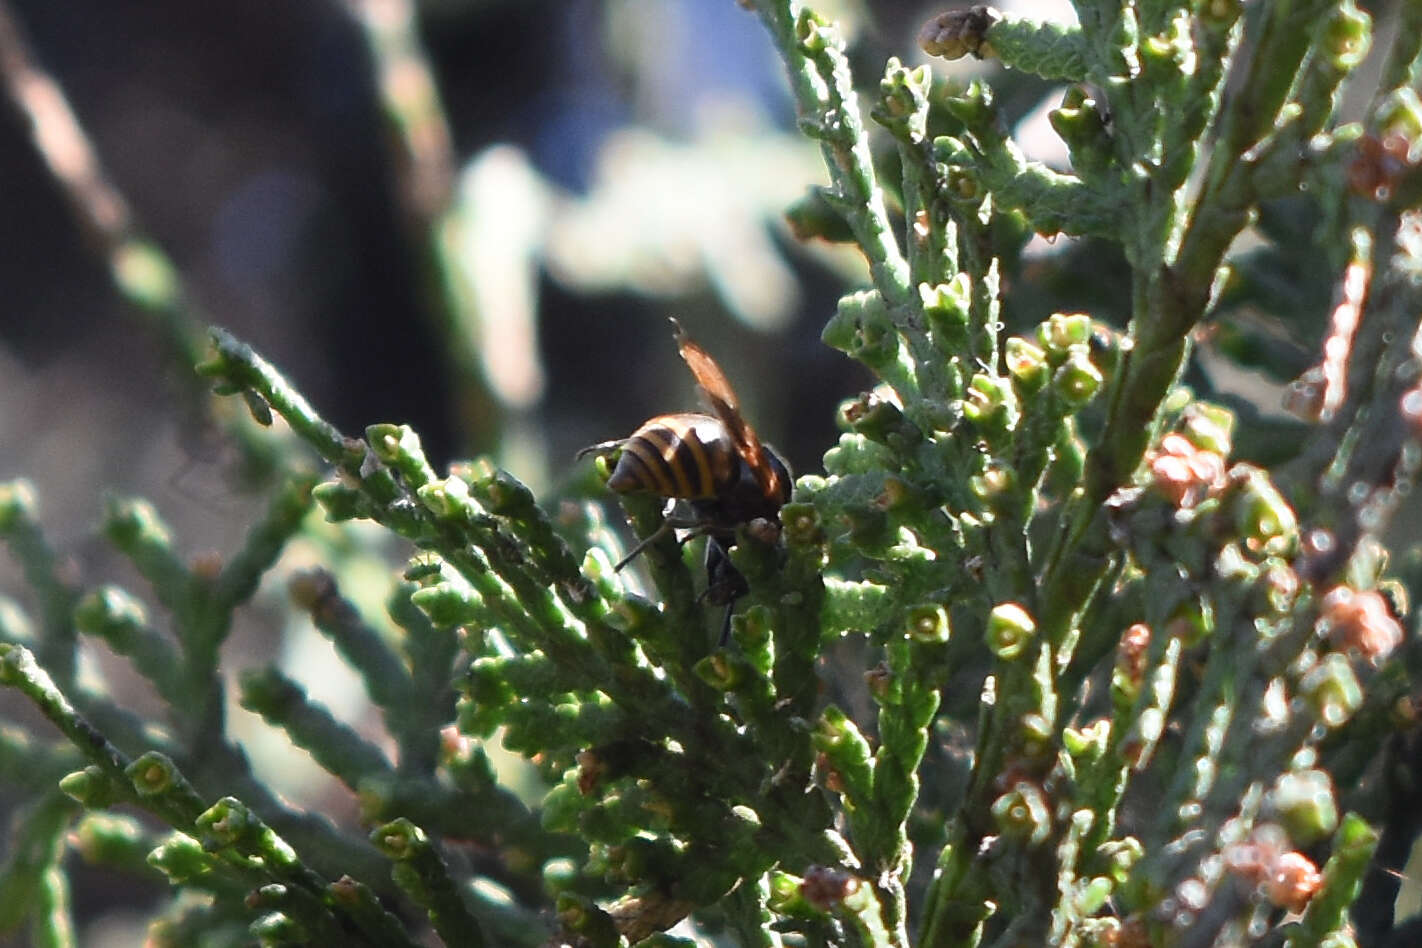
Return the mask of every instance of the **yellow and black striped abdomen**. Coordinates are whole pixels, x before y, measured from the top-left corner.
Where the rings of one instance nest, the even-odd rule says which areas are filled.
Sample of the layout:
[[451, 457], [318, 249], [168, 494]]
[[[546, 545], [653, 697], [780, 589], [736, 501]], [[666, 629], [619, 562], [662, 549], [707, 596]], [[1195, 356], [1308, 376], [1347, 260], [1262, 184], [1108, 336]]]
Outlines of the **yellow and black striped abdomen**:
[[622, 452], [607, 483], [610, 488], [620, 493], [644, 490], [667, 498], [688, 499], [712, 498], [738, 477], [741, 460], [723, 424], [717, 418], [697, 413], [678, 413], [655, 417], [647, 421], [621, 445]]

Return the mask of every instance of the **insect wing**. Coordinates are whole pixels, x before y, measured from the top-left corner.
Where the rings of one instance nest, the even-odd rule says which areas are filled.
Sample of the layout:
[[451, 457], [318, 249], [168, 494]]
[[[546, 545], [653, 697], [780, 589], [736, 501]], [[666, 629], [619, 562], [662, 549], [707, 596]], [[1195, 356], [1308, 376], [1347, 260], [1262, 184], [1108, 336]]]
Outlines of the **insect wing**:
[[673, 318], [674, 334], [681, 355], [702, 389], [706, 394], [716, 415], [726, 428], [741, 457], [751, 469], [765, 497], [778, 498], [782, 489], [778, 473], [772, 465], [754, 430], [741, 416], [737, 398], [729, 381], [715, 360], [698, 344], [688, 336], [677, 321]]

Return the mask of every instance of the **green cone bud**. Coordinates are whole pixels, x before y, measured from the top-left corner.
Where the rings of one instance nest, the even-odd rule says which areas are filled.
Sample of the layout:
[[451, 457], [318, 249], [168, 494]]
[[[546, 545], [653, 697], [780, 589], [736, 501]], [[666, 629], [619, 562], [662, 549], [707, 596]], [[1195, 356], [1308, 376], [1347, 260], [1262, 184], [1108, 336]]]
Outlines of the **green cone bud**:
[[1035, 635], [1036, 630], [1035, 621], [1023, 607], [1016, 603], [1004, 603], [993, 608], [988, 619], [986, 637], [990, 649], [1001, 659], [1010, 661], [1022, 655]]
[[725, 692], [733, 691], [746, 680], [748, 670], [743, 661], [738, 661], [724, 650], [720, 650], [702, 658], [693, 666], [693, 670], [699, 679], [718, 691]]
[[793, 503], [781, 507], [780, 516], [786, 542], [789, 546], [814, 546], [824, 541], [823, 529], [818, 510], [811, 504]]
[[200, 815], [196, 822], [197, 826], [219, 845], [224, 846], [232, 845], [260, 826], [259, 821], [244, 804], [232, 797], [225, 797]]
[[1228, 409], [1208, 402], [1197, 401], [1191, 403], [1183, 413], [1180, 433], [1198, 449], [1216, 452], [1222, 457], [1228, 457], [1232, 449], [1232, 436], [1236, 421], [1234, 413]]
[[1371, 44], [1371, 17], [1348, 2], [1339, 6], [1332, 13], [1323, 31], [1322, 51], [1330, 57], [1335, 68], [1346, 73], [1361, 64], [1366, 57]]
[[1345, 723], [1361, 707], [1363, 698], [1362, 690], [1357, 678], [1347, 659], [1338, 653], [1330, 653], [1306, 673], [1300, 683], [1302, 693], [1325, 727], [1335, 728]]
[[368, 519], [371, 513], [371, 508], [367, 499], [358, 489], [337, 481], [329, 481], [316, 485], [313, 489], [313, 498], [324, 510], [326, 519], [330, 522], [341, 522], [357, 519]]
[[1045, 841], [1051, 831], [1051, 817], [1047, 799], [1039, 786], [1023, 781], [1016, 784], [1013, 789], [998, 797], [991, 806], [991, 813], [998, 828], [1003, 835], [1028, 842], [1035, 845]]
[[934, 344], [941, 353], [950, 358], [955, 358], [967, 349], [969, 342], [968, 326], [971, 303], [971, 282], [967, 274], [959, 273], [948, 283], [932, 285], [925, 283], [919, 284], [918, 289], [923, 314]]
[[147, 752], [129, 764], [125, 772], [132, 782], [136, 791], [142, 796], [153, 796], [167, 792], [175, 787], [183, 785], [184, 780], [171, 759], [159, 752]]
[[176, 886], [211, 876], [214, 870], [214, 857], [204, 850], [197, 840], [185, 835], [175, 833], [148, 855], [148, 863], [166, 876]]
[[1024, 338], [1011, 336], [1005, 343], [1005, 359], [1007, 368], [1018, 387], [1021, 396], [1028, 396], [1040, 390], [1046, 383], [1049, 377], [1049, 371], [1044, 351]]
[[1134, 867], [1144, 855], [1144, 848], [1136, 837], [1126, 837], [1120, 840], [1112, 840], [1102, 844], [1097, 850], [1098, 855], [1106, 862], [1108, 874], [1118, 884], [1126, 884]]
[[68, 796], [90, 809], [101, 809], [122, 801], [125, 795], [119, 792], [119, 787], [96, 765], [91, 765], [81, 770], [70, 773], [59, 781], [59, 789]]
[[906, 632], [909, 638], [915, 641], [927, 643], [940, 643], [948, 641], [950, 634], [949, 620], [946, 610], [940, 605], [931, 603], [909, 609]]
[[1339, 816], [1331, 780], [1327, 772], [1315, 768], [1282, 774], [1270, 794], [1270, 800], [1279, 820], [1283, 824], [1295, 846], [1304, 847], [1331, 835], [1337, 827]]
[[1052, 389], [1063, 402], [1074, 409], [1085, 405], [1095, 396], [1103, 382], [1102, 375], [1090, 360], [1085, 346], [1072, 346], [1066, 360], [1055, 373], [1052, 379]]
[[1019, 407], [1009, 379], [978, 373], [970, 380], [968, 393], [963, 405], [964, 415], [978, 427], [989, 433], [1003, 433], [1015, 428], [1019, 415]]
[[11, 482], [0, 484], [0, 531], [10, 531], [17, 522], [23, 519], [32, 520], [37, 515], [38, 503], [33, 486], [28, 480], [16, 480]]
[[448, 628], [477, 621], [484, 613], [483, 603], [476, 591], [459, 583], [451, 582], [442, 582], [413, 591], [411, 601], [437, 626]]
[[387, 857], [399, 861], [407, 860], [413, 857], [420, 847], [427, 845], [428, 841], [423, 831], [408, 819], [402, 817], [378, 827], [369, 834], [370, 841]]
[[1072, 346], [1089, 346], [1094, 328], [1090, 316], [1083, 313], [1064, 314], [1056, 312], [1038, 326], [1037, 333], [1038, 339], [1053, 364], [1057, 364], [1066, 357]]
[[1230, 480], [1239, 487], [1235, 500], [1236, 524], [1240, 537], [1253, 552], [1272, 555], [1286, 555], [1298, 546], [1298, 523], [1292, 508], [1274, 486], [1264, 471], [1245, 465], [1237, 465], [1230, 473]]
[[1378, 127], [1383, 130], [1384, 135], [1393, 135], [1400, 136], [1408, 142], [1415, 143], [1422, 138], [1422, 102], [1416, 89], [1404, 87], [1395, 90], [1386, 97], [1378, 107]]

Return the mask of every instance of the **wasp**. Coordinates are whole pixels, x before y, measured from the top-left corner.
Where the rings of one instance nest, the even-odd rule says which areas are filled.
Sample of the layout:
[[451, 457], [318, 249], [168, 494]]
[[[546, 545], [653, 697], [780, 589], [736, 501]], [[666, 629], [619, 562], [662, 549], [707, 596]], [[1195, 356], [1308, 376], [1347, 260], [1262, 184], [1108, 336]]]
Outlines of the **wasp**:
[[781, 507], [790, 500], [791, 475], [784, 462], [765, 446], [740, 412], [738, 399], [724, 372], [706, 350], [688, 336], [676, 319], [671, 320], [678, 349], [715, 414], [685, 412], [653, 416], [627, 438], [595, 444], [578, 453], [580, 458], [590, 453], [620, 452], [606, 484], [617, 493], [648, 492], [664, 498], [685, 501], [691, 512], [691, 518], [667, 518], [661, 527], [638, 544], [614, 569], [620, 570], [669, 529], [683, 528], [707, 537], [706, 564], [708, 583], [701, 597], [727, 607], [720, 644], [726, 643], [733, 603], [749, 590], [746, 581], [729, 559], [728, 549], [735, 544], [737, 526], [761, 520], [776, 524]]

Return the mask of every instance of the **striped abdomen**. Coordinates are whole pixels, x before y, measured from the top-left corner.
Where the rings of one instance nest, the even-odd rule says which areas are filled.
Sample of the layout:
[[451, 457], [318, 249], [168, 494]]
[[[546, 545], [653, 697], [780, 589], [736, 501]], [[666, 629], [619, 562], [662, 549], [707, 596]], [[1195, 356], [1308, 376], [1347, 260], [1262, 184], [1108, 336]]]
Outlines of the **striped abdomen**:
[[697, 413], [678, 413], [655, 417], [647, 421], [621, 445], [622, 452], [607, 483], [610, 488], [620, 493], [645, 490], [667, 498], [690, 499], [714, 498], [740, 479], [742, 462], [723, 424], [717, 418]]

